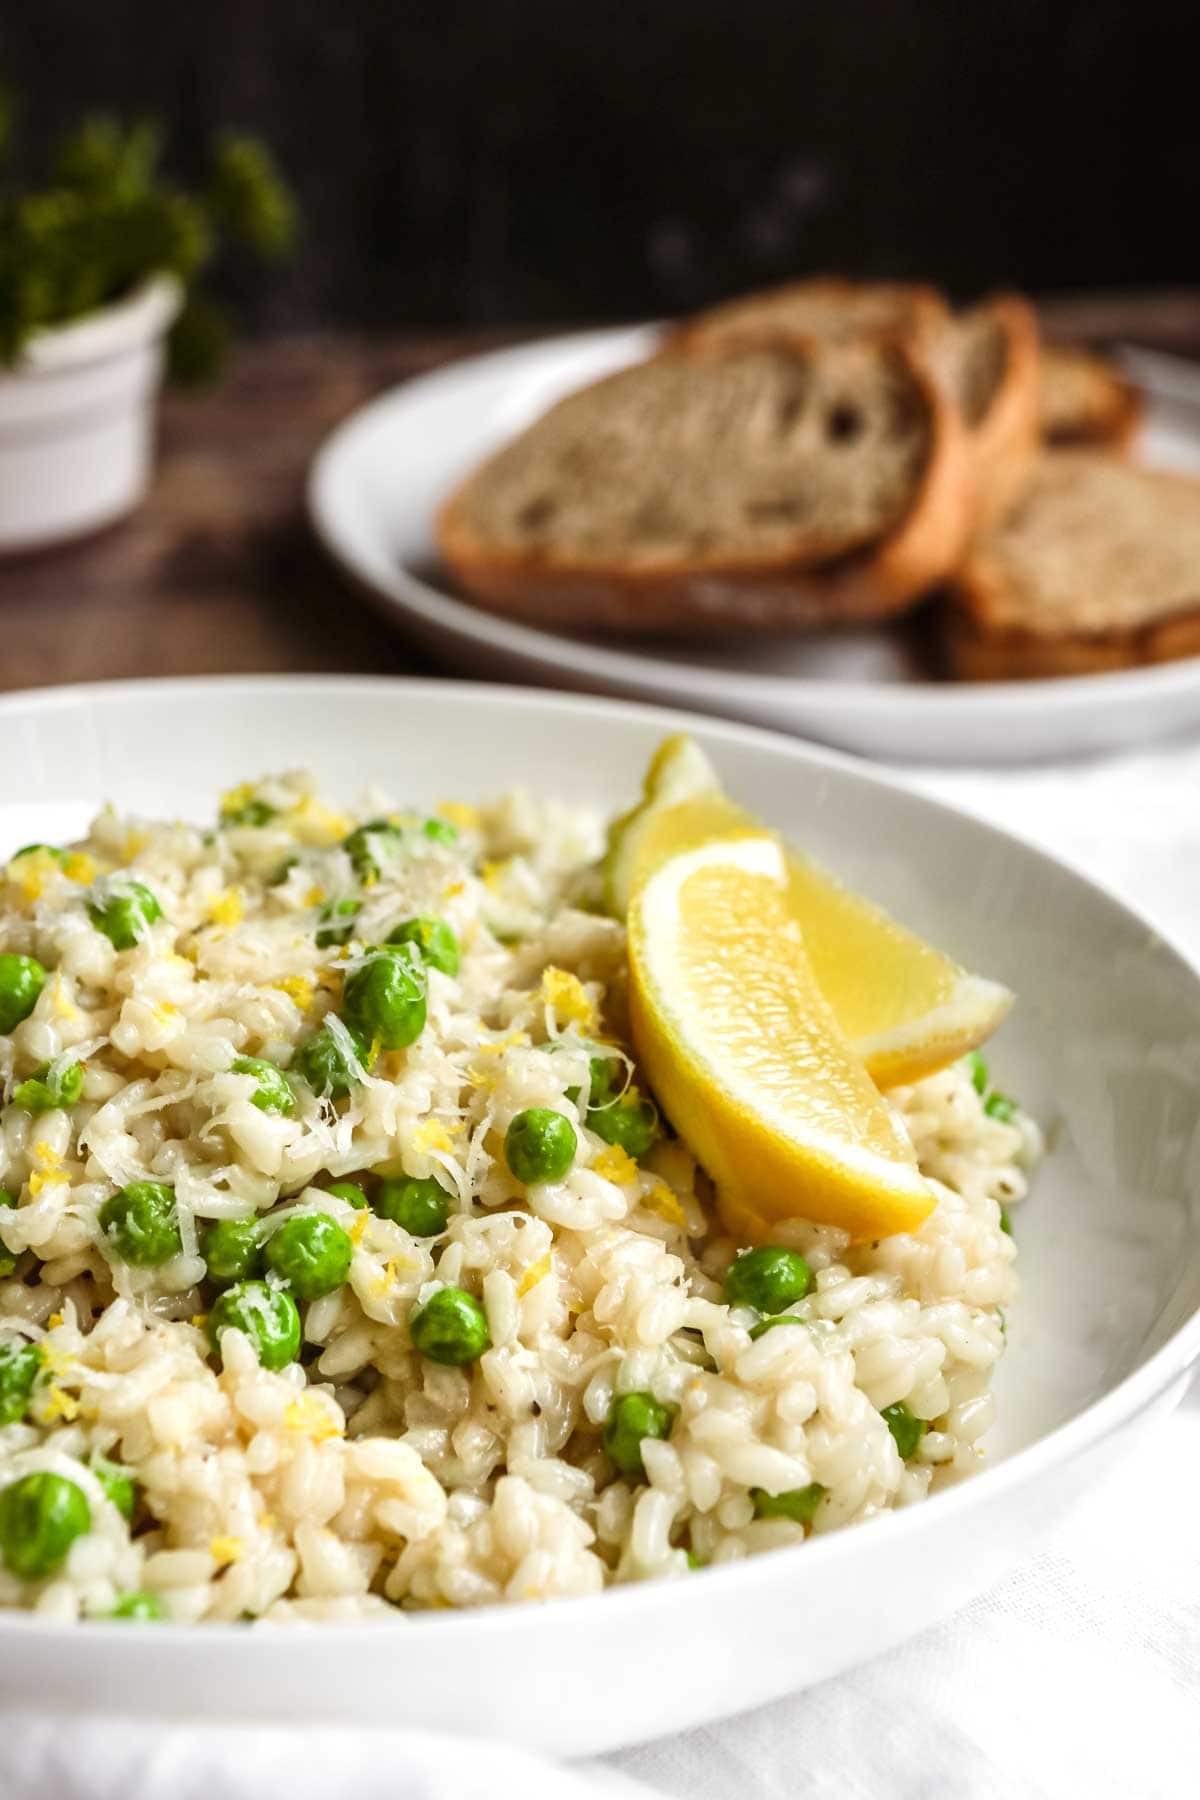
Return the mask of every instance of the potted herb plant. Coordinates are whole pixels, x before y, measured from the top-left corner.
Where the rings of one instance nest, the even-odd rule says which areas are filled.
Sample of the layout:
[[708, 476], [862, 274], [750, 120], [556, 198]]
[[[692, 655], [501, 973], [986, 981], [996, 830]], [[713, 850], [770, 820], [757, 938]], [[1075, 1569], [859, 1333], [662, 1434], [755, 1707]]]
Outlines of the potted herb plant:
[[89, 119], [59, 145], [46, 178], [34, 181], [18, 169], [5, 101], [0, 94], [0, 553], [38, 547], [92, 530], [128, 512], [144, 494], [151, 468], [157, 398], [164, 371], [184, 381], [212, 374], [229, 329], [223, 314], [205, 296], [202, 283], [220, 257], [233, 252], [271, 261], [288, 253], [295, 234], [295, 203], [264, 145], [229, 132], [215, 139], [205, 182], [187, 190], [161, 172], [161, 132], [147, 121], [126, 127], [108, 118]]

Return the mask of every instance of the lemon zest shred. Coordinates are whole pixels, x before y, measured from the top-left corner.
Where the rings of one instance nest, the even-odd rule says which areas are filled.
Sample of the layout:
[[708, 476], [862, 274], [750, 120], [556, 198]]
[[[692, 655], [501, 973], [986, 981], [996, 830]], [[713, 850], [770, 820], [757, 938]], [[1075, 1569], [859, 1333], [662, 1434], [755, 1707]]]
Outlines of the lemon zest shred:
[[517, 1298], [523, 1298], [550, 1273], [552, 1266], [552, 1255], [548, 1253], [540, 1259], [526, 1268], [517, 1287]]
[[316, 906], [322, 904], [326, 898], [326, 890], [319, 885], [314, 885], [309, 889], [304, 898], [305, 906]]
[[79, 1009], [66, 997], [61, 973], [57, 971], [51, 993], [51, 1004], [56, 1017], [68, 1020], [77, 1020], [80, 1016]]
[[264, 1511], [258, 1515], [256, 1522], [259, 1529], [263, 1531], [269, 1531], [274, 1529], [277, 1523], [275, 1515], [268, 1511]]
[[604, 1179], [619, 1185], [624, 1185], [636, 1179], [639, 1172], [637, 1164], [620, 1145], [610, 1145], [597, 1155], [591, 1165], [592, 1171]]
[[40, 898], [48, 883], [59, 876], [63, 872], [56, 858], [47, 849], [38, 849], [12, 860], [8, 866], [8, 878], [19, 887], [26, 902], [30, 904]]
[[314, 998], [314, 988], [312, 982], [299, 975], [289, 975], [269, 984], [274, 989], [284, 992], [294, 1003], [300, 1011], [305, 1012], [311, 1009]]
[[316, 847], [327, 847], [343, 839], [351, 829], [351, 822], [345, 815], [335, 812], [311, 795], [305, 795], [284, 815], [283, 822], [301, 842]]
[[71, 1423], [78, 1415], [80, 1410], [79, 1401], [56, 1383], [52, 1383], [46, 1395], [41, 1411], [41, 1422], [48, 1425], [60, 1419]]
[[348, 1234], [355, 1245], [359, 1244], [363, 1239], [370, 1215], [367, 1211], [359, 1211], [348, 1228]]
[[413, 1134], [413, 1146], [417, 1151], [426, 1152], [434, 1150], [448, 1153], [454, 1150], [450, 1134], [443, 1122], [432, 1118], [420, 1122]]
[[442, 891], [442, 896], [443, 900], [449, 900], [455, 898], [464, 891], [465, 885], [462, 881], [454, 881], [446, 885]]
[[477, 828], [480, 822], [480, 814], [478, 808], [467, 803], [455, 800], [443, 800], [436, 806], [436, 813], [460, 830], [472, 830]]
[[208, 1316], [207, 1312], [200, 1312], [191, 1316], [190, 1323], [196, 1329], [203, 1330], [207, 1324]]
[[317, 1443], [343, 1435], [343, 1428], [337, 1424], [329, 1409], [319, 1397], [312, 1393], [304, 1393], [289, 1403], [283, 1412], [284, 1425], [290, 1430], [306, 1435]]
[[479, 875], [485, 886], [494, 891], [498, 890], [502, 884], [504, 876], [511, 864], [511, 858], [504, 859], [486, 859], [479, 865]]
[[560, 1022], [580, 1024], [584, 1029], [591, 1029], [596, 1024], [596, 1008], [588, 997], [581, 981], [574, 974], [551, 965], [543, 971], [539, 996], [547, 1006], [552, 1008]]
[[227, 1566], [238, 1562], [244, 1554], [243, 1540], [237, 1535], [220, 1535], [214, 1537], [209, 1543], [209, 1551], [215, 1562], [220, 1566]]
[[523, 1030], [514, 1030], [496, 1041], [479, 1043], [476, 1048], [479, 1054], [500, 1056], [509, 1048], [527, 1045], [530, 1041], [529, 1033]]
[[229, 887], [208, 903], [209, 916], [213, 923], [231, 928], [241, 922], [244, 916], [244, 908], [241, 893], [236, 887]]
[[681, 1227], [685, 1226], [686, 1220], [683, 1209], [678, 1199], [665, 1182], [660, 1182], [639, 1202], [643, 1207], [672, 1224]]
[[33, 1147], [32, 1155], [38, 1165], [31, 1173], [27, 1182], [31, 1193], [36, 1199], [48, 1185], [68, 1182], [69, 1178], [62, 1168], [63, 1157], [45, 1140], [38, 1140]]
[[126, 863], [131, 862], [148, 846], [151, 840], [147, 832], [137, 829], [131, 829], [126, 832], [122, 847], [122, 854]]
[[81, 885], [89, 885], [95, 880], [98, 870], [96, 861], [88, 852], [76, 851], [68, 854], [63, 865], [63, 873], [71, 880]]
[[222, 814], [239, 812], [256, 797], [255, 783], [246, 780], [223, 792], [220, 796], [220, 810]]

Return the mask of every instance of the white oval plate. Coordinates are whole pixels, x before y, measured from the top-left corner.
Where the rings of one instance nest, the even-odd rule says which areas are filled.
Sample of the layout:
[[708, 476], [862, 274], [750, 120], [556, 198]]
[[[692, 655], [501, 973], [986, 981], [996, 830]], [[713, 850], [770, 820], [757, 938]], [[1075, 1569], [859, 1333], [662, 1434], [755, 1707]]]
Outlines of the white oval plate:
[[1054, 1146], [1017, 1221], [1024, 1294], [1008, 1315], [1009, 1347], [996, 1381], [1000, 1417], [979, 1476], [911, 1508], [767, 1557], [579, 1600], [471, 1612], [398, 1616], [394, 1625], [305, 1627], [61, 1625], [25, 1614], [0, 1613], [0, 1663], [7, 1706], [226, 1717], [321, 1717], [495, 1734], [571, 1754], [597, 1751], [711, 1720], [823, 1678], [916, 1632], [978, 1592], [1036, 1544], [1111, 1460], [1137, 1454], [1136, 1431], [1175, 1400], [1200, 1344], [1200, 1136], [1200, 975], [1134, 914], [1052, 857], [849, 761], [754, 729], [623, 704], [482, 686], [364, 679], [249, 678], [113, 685], [10, 696], [0, 700], [0, 851], [79, 830], [104, 799], [155, 815], [210, 819], [217, 791], [264, 770], [310, 765], [338, 800], [376, 780], [416, 802], [483, 797], [518, 783], [607, 811], [626, 805], [661, 735], [690, 723], [736, 795], [951, 952], [1018, 990], [1018, 1004], [991, 1053], [998, 1076], [1048, 1126]]
[[[448, 665], [469, 674], [530, 678], [565, 687], [667, 702], [776, 727], [877, 757], [907, 761], [1008, 762], [1116, 748], [1167, 735], [1200, 721], [1200, 658], [1111, 674], [1036, 682], [949, 684], [920, 679], [899, 634], [880, 630], [675, 646], [629, 639], [572, 637], [498, 618], [457, 597], [436, 557], [431, 522], [438, 501], [475, 462], [563, 394], [648, 353], [657, 333], [649, 326], [560, 337], [464, 361], [391, 390], [355, 413], [333, 433], [313, 463], [307, 497], [314, 526], [332, 555], [384, 612]], [[1200, 468], [1200, 408], [1151, 415], [1144, 448], [1152, 461]]]

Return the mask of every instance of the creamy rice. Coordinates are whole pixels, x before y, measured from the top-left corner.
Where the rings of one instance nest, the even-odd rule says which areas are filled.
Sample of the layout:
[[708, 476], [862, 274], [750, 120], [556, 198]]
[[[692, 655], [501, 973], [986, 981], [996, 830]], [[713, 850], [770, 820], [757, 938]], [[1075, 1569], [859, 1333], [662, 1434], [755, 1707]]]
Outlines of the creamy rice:
[[[805, 1255], [816, 1282], [792, 1310], [807, 1326], [749, 1336], [757, 1315], [722, 1301], [722, 1277], [738, 1247], [719, 1232], [704, 1174], [667, 1133], [636, 1163], [588, 1129], [589, 1056], [597, 1041], [620, 1042], [624, 1023], [624, 930], [597, 911], [602, 822], [520, 794], [483, 809], [447, 807], [459, 836], [447, 842], [407, 814], [363, 882], [342, 842], [355, 820], [328, 811], [305, 776], [287, 775], [235, 794], [228, 810], [268, 821], [204, 829], [101, 815], [65, 865], [42, 850], [9, 864], [0, 919], [0, 951], [36, 956], [50, 973], [32, 1013], [1, 1041], [0, 1183], [18, 1202], [0, 1221], [16, 1270], [0, 1284], [0, 1340], [33, 1341], [43, 1358], [26, 1417], [0, 1428], [0, 1489], [33, 1470], [67, 1475], [86, 1495], [92, 1522], [54, 1573], [29, 1581], [0, 1566], [0, 1603], [66, 1619], [107, 1614], [121, 1595], [145, 1590], [176, 1620], [399, 1618], [398, 1610], [577, 1595], [783, 1546], [922, 1498], [932, 1486], [977, 1467], [994, 1410], [989, 1384], [1016, 1289], [1015, 1248], [1000, 1213], [1023, 1196], [1039, 1138], [1028, 1118], [991, 1118], [963, 1066], [891, 1094], [940, 1203], [919, 1232], [852, 1249], [839, 1231], [794, 1222], [775, 1236]], [[382, 1053], [347, 1099], [332, 1105], [297, 1080], [291, 1117], [260, 1111], [253, 1077], [229, 1072], [239, 1054], [290, 1065], [372, 943], [416, 913], [444, 917], [462, 945], [458, 976], [428, 970], [427, 1025], [410, 1049]], [[305, 1307], [302, 1357], [273, 1374], [239, 1331], [227, 1331], [215, 1356], [204, 1323], [216, 1296], [199, 1249], [205, 1222], [319, 1211], [339, 1222], [354, 1242], [346, 1283]], [[181, 1249], [164, 1265], [136, 1270], [117, 1257], [97, 1215], [118, 1188], [142, 1179], [174, 1186]], [[380, 1171], [439, 1179], [452, 1198], [447, 1230], [427, 1239], [321, 1190]], [[409, 1315], [447, 1283], [482, 1301], [492, 1346], [467, 1367], [439, 1366], [411, 1347]], [[562, 1112], [578, 1129], [579, 1154], [564, 1179], [523, 1188], [508, 1171], [501, 1144], [512, 1117], [532, 1105]], [[677, 1409], [668, 1439], [642, 1442], [646, 1480], [618, 1475], [600, 1440], [615, 1395], [637, 1390]], [[87, 906], [128, 874], [149, 887], [163, 912], [122, 952], [95, 927]], [[12, 1100], [14, 1087], [42, 1065], [85, 1064], [79, 1100], [34, 1116]], [[811, 1524], [757, 1515], [753, 1491], [787, 1492], [823, 1487]], [[89, 1466], [97, 1452], [134, 1472], [139, 1498], [127, 1521]], [[320, 910], [347, 895], [363, 902], [347, 944], [316, 946]], [[928, 1428], [906, 1462], [881, 1411], [900, 1401]], [[387, 798], [370, 794], [358, 819], [388, 814]]]

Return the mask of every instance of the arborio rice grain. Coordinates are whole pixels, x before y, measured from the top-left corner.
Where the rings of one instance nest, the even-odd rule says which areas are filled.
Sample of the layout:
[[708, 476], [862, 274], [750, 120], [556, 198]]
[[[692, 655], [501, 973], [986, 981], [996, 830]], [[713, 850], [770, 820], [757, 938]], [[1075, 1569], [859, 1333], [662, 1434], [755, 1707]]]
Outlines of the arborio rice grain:
[[[40, 849], [7, 865], [0, 950], [36, 956], [50, 973], [33, 1010], [0, 1044], [0, 1182], [17, 1203], [0, 1217], [13, 1272], [0, 1283], [0, 1339], [37, 1345], [41, 1366], [26, 1413], [0, 1429], [0, 1488], [35, 1470], [68, 1476], [89, 1502], [92, 1523], [53, 1573], [28, 1581], [0, 1567], [0, 1603], [65, 1618], [107, 1614], [122, 1595], [145, 1590], [176, 1620], [399, 1618], [399, 1610], [588, 1594], [616, 1581], [669, 1576], [787, 1544], [922, 1498], [933, 1482], [975, 1467], [993, 1413], [989, 1385], [1017, 1282], [1000, 1208], [1021, 1199], [1039, 1144], [1030, 1120], [990, 1118], [963, 1067], [892, 1094], [941, 1203], [920, 1232], [850, 1249], [841, 1233], [796, 1222], [779, 1233], [816, 1273], [797, 1327], [750, 1337], [754, 1314], [722, 1303], [722, 1276], [737, 1248], [713, 1226], [705, 1180], [682, 1144], [663, 1135], [638, 1164], [587, 1128], [591, 1053], [623, 1034], [624, 931], [596, 912], [599, 822], [519, 794], [486, 809], [446, 808], [458, 835], [370, 796], [360, 819], [385, 825], [344, 847], [355, 820], [328, 811], [305, 776], [287, 775], [227, 795], [220, 829], [127, 820], [106, 809], [67, 860]], [[286, 1067], [330, 1011], [366, 948], [411, 914], [444, 918], [462, 947], [458, 975], [428, 969], [427, 1024], [412, 1048], [377, 1055], [346, 1101], [324, 1101], [298, 1080], [290, 1118], [258, 1109], [253, 1077], [229, 1071], [247, 1053]], [[350, 1233], [354, 1253], [345, 1285], [305, 1306], [302, 1357], [271, 1373], [237, 1330], [212, 1354], [204, 1320], [216, 1297], [200, 1248], [206, 1223], [262, 1216], [272, 1225], [297, 1212], [324, 1211]], [[166, 1264], [139, 1270], [120, 1260], [97, 1220], [102, 1204], [127, 1182], [172, 1184], [181, 1246]], [[425, 1239], [322, 1190], [380, 1170], [438, 1180], [452, 1199], [446, 1231]], [[444, 1367], [415, 1353], [407, 1327], [414, 1308], [447, 1283], [479, 1298], [492, 1345], [469, 1367]], [[565, 1179], [523, 1189], [507, 1171], [501, 1140], [516, 1112], [551, 1107], [576, 1125], [579, 1153]], [[618, 1476], [600, 1442], [613, 1397], [637, 1389], [676, 1409], [669, 1439], [643, 1441], [644, 1480]], [[143, 882], [162, 907], [131, 949], [117, 950], [88, 911], [116, 878]], [[13, 1101], [14, 1088], [47, 1062], [55, 1072], [82, 1063], [80, 1099], [35, 1115]], [[825, 1489], [810, 1524], [756, 1514], [755, 1491], [775, 1495], [815, 1484]], [[881, 1410], [900, 1402], [929, 1427], [906, 1463]], [[92, 1470], [98, 1454], [137, 1476], [129, 1520]], [[326, 908], [348, 898], [361, 902], [346, 943], [316, 944]]]

